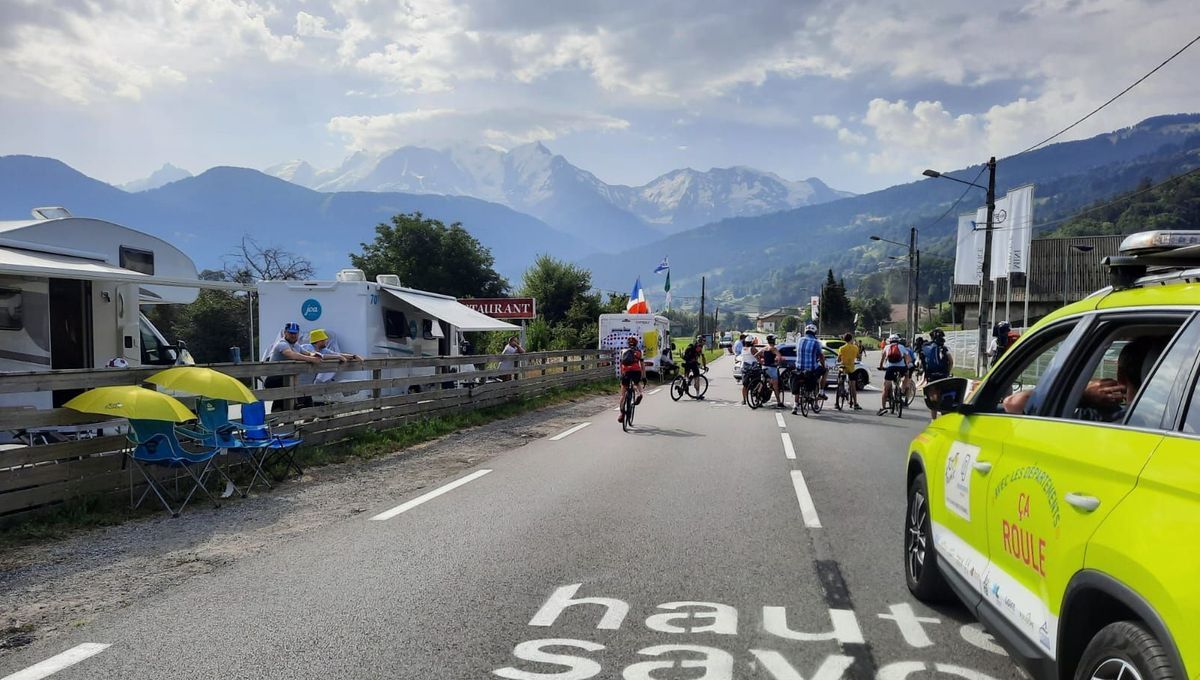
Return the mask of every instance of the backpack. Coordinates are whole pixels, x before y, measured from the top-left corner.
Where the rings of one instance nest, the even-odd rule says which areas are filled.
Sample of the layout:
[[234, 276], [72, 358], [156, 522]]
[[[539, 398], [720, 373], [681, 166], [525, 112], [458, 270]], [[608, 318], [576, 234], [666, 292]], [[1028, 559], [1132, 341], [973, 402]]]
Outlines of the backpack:
[[689, 345], [685, 350], [683, 356], [685, 362], [694, 362], [697, 358], [697, 351], [693, 345]]
[[886, 358], [890, 361], [903, 361], [903, 352], [898, 343], [893, 343], [888, 345], [886, 352]]
[[620, 363], [624, 366], [632, 366], [637, 363], [636, 349], [630, 348], [626, 348], [621, 355]]
[[924, 347], [924, 356], [925, 368], [928, 373], [940, 374], [944, 374], [948, 372], [947, 363], [945, 359], [945, 349], [935, 343], [930, 343]]

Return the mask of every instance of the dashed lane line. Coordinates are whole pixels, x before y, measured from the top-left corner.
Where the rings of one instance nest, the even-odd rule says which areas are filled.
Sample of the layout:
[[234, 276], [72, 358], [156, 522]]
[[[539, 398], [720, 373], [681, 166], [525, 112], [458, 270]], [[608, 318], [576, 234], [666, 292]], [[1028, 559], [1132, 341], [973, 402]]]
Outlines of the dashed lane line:
[[369, 521], [382, 521], [390, 519], [398, 515], [452, 490], [490, 473], [491, 469], [483, 469], [475, 472], [423, 495], [370, 518]]
[[548, 439], [551, 441], [558, 441], [590, 425], [592, 422], [584, 422]]
[[781, 428], [786, 428], [786, 424], [782, 414], [778, 412], [774, 413], [778, 426]]
[[811, 528], [820, 528], [822, 527], [814, 504], [804, 479], [802, 472], [799, 470], [792, 470], [791, 473], [793, 484], [804, 522], [806, 527]]
[[781, 437], [785, 453], [785, 457], [790, 460], [796, 460], [796, 455], [791, 438], [787, 432], [781, 432]]
[[9, 675], [0, 680], [40, 680], [93, 656], [107, 649], [111, 644], [95, 643], [84, 643], [20, 671]]

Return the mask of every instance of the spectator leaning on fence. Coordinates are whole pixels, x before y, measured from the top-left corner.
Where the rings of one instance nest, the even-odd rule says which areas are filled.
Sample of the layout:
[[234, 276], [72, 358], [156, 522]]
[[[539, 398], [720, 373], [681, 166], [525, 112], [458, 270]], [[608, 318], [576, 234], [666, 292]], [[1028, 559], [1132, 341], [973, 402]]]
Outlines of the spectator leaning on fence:
[[[304, 350], [299, 343], [300, 324], [293, 322], [288, 322], [284, 327], [281, 333], [269, 350], [265, 360], [270, 362], [293, 361], [302, 361], [315, 364], [321, 363], [322, 359], [319, 354]], [[286, 376], [278, 375], [267, 377], [263, 387], [269, 389], [287, 386]], [[279, 410], [289, 410], [292, 406], [292, 400], [288, 399], [276, 400], [272, 403], [272, 411]]]
[[[511, 336], [502, 351], [505, 355], [525, 353], [525, 348], [519, 344], [518, 336]], [[499, 367], [503, 370], [511, 370], [515, 369], [517, 365], [517, 361], [501, 361]], [[504, 380], [509, 380], [515, 378], [515, 374], [508, 376], [502, 376]]]

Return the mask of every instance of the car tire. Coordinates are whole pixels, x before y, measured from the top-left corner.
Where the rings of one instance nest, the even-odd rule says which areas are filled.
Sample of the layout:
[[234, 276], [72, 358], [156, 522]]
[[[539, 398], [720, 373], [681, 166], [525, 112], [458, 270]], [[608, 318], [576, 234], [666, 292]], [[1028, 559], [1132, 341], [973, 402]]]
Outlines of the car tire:
[[1075, 680], [1115, 680], [1120, 676], [1124, 680], [1173, 680], [1177, 677], [1162, 642], [1137, 622], [1121, 621], [1105, 626], [1094, 636], [1085, 649], [1074, 674]]
[[918, 600], [928, 603], [944, 602], [951, 599], [952, 593], [940, 570], [932, 535], [926, 476], [922, 473], [913, 480], [908, 489], [905, 518], [904, 567], [907, 587]]

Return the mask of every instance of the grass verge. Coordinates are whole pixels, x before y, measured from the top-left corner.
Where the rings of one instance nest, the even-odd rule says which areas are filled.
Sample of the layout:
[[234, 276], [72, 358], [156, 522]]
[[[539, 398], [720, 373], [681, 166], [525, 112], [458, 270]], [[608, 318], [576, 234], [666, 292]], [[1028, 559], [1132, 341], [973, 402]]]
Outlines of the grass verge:
[[[299, 458], [302, 467], [316, 467], [353, 460], [369, 460], [456, 432], [557, 404], [581, 398], [619, 393], [619, 382], [613, 379], [555, 389], [540, 395], [478, 410], [441, 415], [387, 430], [368, 430], [352, 438], [328, 445], [301, 449]], [[161, 513], [162, 509], [149, 498], [138, 511], [128, 508], [127, 494], [110, 495], [72, 499], [42, 513], [0, 527], [0, 550], [28, 543], [64, 537], [75, 531], [119, 524], [134, 518]]]

